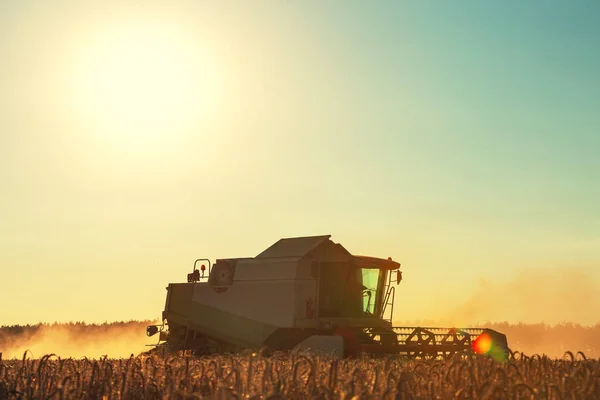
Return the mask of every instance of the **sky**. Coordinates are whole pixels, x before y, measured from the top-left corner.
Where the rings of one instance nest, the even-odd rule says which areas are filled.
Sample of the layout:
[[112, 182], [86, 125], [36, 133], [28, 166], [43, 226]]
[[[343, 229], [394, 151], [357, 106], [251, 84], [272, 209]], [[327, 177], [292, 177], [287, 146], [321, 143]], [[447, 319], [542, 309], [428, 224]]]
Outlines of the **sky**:
[[600, 282], [600, 5], [597, 1], [360, 1], [154, 2], [22, 1], [0, 1], [0, 305], [0, 325], [71, 321], [100, 322], [161, 317], [168, 282], [184, 282], [195, 258], [253, 257], [282, 237], [329, 234], [352, 253], [393, 258], [401, 263], [404, 279], [396, 293], [395, 320], [439, 319], [453, 315], [472, 320], [596, 323], [600, 299], [594, 282]]

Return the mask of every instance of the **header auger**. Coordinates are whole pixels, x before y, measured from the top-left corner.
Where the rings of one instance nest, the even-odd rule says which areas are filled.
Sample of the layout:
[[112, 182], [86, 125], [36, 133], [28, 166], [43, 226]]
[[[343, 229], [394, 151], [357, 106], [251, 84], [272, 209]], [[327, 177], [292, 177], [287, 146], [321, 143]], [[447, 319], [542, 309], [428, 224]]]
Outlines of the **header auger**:
[[396, 354], [420, 358], [433, 358], [458, 354], [484, 353], [497, 359], [506, 359], [509, 351], [505, 335], [489, 329], [402, 327], [393, 326], [395, 288], [403, 280], [399, 262], [390, 259], [353, 255], [340, 245], [330, 240], [330, 235], [281, 239], [255, 257], [219, 259], [213, 264], [207, 259], [197, 259], [186, 283], [169, 283], [161, 325], [147, 326], [147, 336], [159, 335], [159, 342], [153, 346], [161, 346], [170, 351], [189, 350], [198, 355], [264, 348], [274, 351], [283, 351], [295, 349], [309, 349], [335, 352], [339, 357], [355, 356], [362, 353], [377, 354]]

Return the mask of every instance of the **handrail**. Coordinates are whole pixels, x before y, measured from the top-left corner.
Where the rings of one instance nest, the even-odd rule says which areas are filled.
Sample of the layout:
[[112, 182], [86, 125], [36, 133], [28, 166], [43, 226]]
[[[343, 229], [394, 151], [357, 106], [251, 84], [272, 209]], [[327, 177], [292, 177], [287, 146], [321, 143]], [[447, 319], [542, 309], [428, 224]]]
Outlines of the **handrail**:
[[196, 266], [199, 261], [204, 261], [208, 262], [208, 271], [210, 275], [211, 267], [211, 263], [209, 259], [197, 259], [196, 261], [195, 259], [193, 271], [196, 271]]
[[[384, 320], [388, 320], [391, 324], [393, 322], [393, 318], [395, 294], [395, 286], [392, 285], [392, 271], [388, 276], [388, 280], [386, 286], [386, 294], [385, 292], [380, 318]], [[390, 307], [390, 313], [391, 313], [389, 318], [385, 318], [388, 304]], [[391, 302], [390, 300], [391, 297]]]
[[[206, 261], [209, 265], [207, 280], [210, 275], [212, 266], [212, 265], [209, 259], [204, 259], [203, 258], [195, 260], [193, 267], [193, 272], [189, 274], [188, 275], [188, 283], [198, 282], [199, 281], [204, 278], [204, 268], [202, 270], [202, 276], [200, 276], [200, 274], [197, 268], [197, 263], [200, 261]], [[205, 266], [203, 264], [202, 267], [204, 267]]]
[[388, 302], [388, 301], [390, 294], [390, 288], [392, 287], [387, 287], [386, 293], [385, 293], [382, 305], [381, 313], [380, 318], [383, 319], [386, 309]]

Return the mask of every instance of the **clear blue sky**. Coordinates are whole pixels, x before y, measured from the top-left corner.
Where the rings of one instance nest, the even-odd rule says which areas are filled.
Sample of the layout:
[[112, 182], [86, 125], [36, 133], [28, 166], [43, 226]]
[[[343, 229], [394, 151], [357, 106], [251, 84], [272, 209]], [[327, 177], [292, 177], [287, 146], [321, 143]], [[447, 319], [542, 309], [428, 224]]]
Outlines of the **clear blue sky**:
[[[160, 317], [167, 282], [183, 281], [195, 257], [254, 256], [281, 237], [329, 233], [352, 252], [395, 258], [403, 264], [405, 280], [397, 295], [399, 319], [437, 318], [440, 307], [460, 307], [484, 280], [508, 285], [525, 271], [549, 268], [577, 268], [597, 279], [600, 265], [600, 7], [597, 1], [508, 1], [252, 2], [210, 3], [180, 2], [146, 5], [22, 1], [0, 3], [0, 262], [0, 303], [19, 305], [0, 309], [0, 324], [63, 320], [106, 320]], [[593, 312], [567, 309], [547, 320], [577, 319], [592, 323]], [[476, 318], [537, 320], [540, 316], [501, 311]], [[575, 292], [550, 292], [549, 297], [577, 296]]]

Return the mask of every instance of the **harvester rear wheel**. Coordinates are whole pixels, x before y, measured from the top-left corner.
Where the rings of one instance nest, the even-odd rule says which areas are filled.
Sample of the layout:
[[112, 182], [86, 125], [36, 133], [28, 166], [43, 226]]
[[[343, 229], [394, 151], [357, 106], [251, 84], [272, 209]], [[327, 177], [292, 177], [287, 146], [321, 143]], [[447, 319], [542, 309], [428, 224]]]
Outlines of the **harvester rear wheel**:
[[190, 331], [190, 338], [189, 336], [185, 347], [191, 350], [194, 356], [199, 356], [208, 355], [212, 353], [209, 339], [203, 335]]
[[186, 326], [169, 326], [169, 333], [166, 341], [166, 345], [168, 346], [169, 351], [173, 352], [178, 351], [182, 351], [186, 349], [185, 345], [186, 341]]

